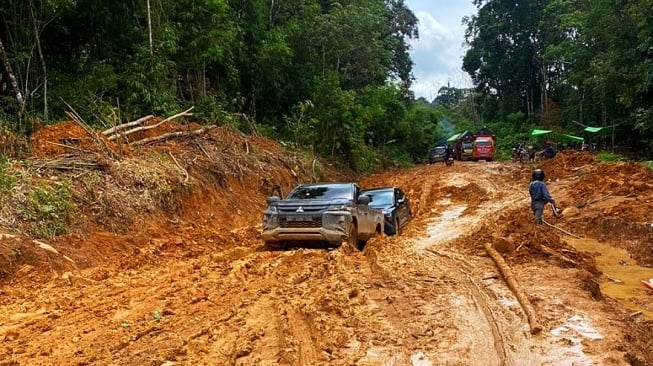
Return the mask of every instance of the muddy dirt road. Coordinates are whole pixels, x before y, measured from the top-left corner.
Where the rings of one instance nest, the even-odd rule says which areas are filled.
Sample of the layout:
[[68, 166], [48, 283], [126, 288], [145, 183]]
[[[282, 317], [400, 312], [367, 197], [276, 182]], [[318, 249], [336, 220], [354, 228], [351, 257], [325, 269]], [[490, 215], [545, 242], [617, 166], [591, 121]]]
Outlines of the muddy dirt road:
[[[493, 263], [473, 236], [502, 216], [521, 215], [530, 223], [526, 191], [514, 178], [525, 173], [516, 165], [505, 163], [457, 163], [452, 167], [432, 165], [366, 177], [362, 186], [400, 185], [412, 201], [414, 218], [399, 236], [373, 238], [364, 250], [297, 248], [280, 251], [266, 250], [258, 237], [260, 217], [247, 218], [241, 227], [232, 227], [225, 241], [225, 228], [206, 223], [179, 222], [175, 235], [148, 238], [136, 252], [126, 254], [124, 259], [93, 268], [52, 274], [50, 278], [33, 275], [25, 268], [24, 278], [0, 287], [0, 365], [484, 365], [627, 365], [621, 345], [625, 326], [605, 302], [595, 300], [583, 284], [582, 270], [544, 256], [528, 261], [509, 261], [516, 278], [536, 310], [544, 330], [533, 336], [524, 311]], [[541, 237], [558, 236], [554, 229], [538, 228]], [[557, 185], [549, 186], [554, 196], [561, 193]]]

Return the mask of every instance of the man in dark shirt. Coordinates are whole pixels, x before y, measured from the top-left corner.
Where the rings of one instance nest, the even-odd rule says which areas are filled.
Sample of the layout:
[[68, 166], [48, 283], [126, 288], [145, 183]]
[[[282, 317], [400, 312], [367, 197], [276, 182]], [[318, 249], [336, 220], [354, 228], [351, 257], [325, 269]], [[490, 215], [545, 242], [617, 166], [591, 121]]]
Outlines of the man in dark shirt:
[[538, 225], [543, 223], [542, 216], [546, 203], [551, 203], [555, 207], [555, 201], [550, 194], [546, 185], [544, 182], [545, 174], [543, 170], [539, 169], [535, 169], [532, 174], [532, 180], [529, 185], [529, 192], [531, 199], [531, 208], [534, 214], [535, 221]]
[[454, 156], [454, 152], [452, 147], [450, 146], [452, 145], [447, 145], [446, 149], [445, 150], [445, 163], [447, 163], [447, 162], [450, 157], [453, 158]]

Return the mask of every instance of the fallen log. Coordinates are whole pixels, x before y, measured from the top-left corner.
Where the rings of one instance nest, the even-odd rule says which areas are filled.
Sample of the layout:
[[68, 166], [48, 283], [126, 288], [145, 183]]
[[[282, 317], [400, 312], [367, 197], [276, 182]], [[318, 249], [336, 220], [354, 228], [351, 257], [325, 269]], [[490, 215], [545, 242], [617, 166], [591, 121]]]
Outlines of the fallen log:
[[128, 135], [136, 132], [153, 129], [161, 125], [166, 122], [170, 121], [176, 118], [184, 116], [192, 116], [192, 113], [188, 113], [195, 107], [192, 107], [187, 110], [169, 117], [153, 125], [147, 126], [142, 126], [138, 127], [122, 132], [116, 134], [107, 138], [111, 141], [116, 139], [119, 137]]
[[653, 279], [649, 280], [641, 280], [642, 285], [643, 284], [650, 289], [653, 290]]
[[102, 132], [103, 135], [107, 136], [132, 126], [139, 125], [148, 120], [154, 117], [153, 115], [147, 115], [149, 116], [142, 117], [134, 121], [128, 122], [123, 124], [117, 125], [113, 127], [103, 131]]
[[217, 126], [213, 125], [208, 127], [197, 130], [191, 131], [181, 131], [168, 133], [158, 136], [146, 138], [129, 143], [135, 146], [148, 144], [161, 141], [175, 137], [192, 136], [199, 135], [205, 133], [211, 129], [215, 128]]
[[59, 253], [56, 249], [49, 245], [40, 241], [34, 240], [33, 239], [33, 243], [37, 245], [40, 248], [54, 254], [59, 254]]
[[520, 288], [519, 284], [514, 278], [510, 268], [501, 255], [494, 249], [490, 243], [486, 243], [485, 248], [487, 252], [494, 261], [508, 286], [515, 296], [521, 305], [528, 319], [531, 330], [531, 334], [537, 334], [542, 331], [542, 327], [539, 321], [538, 316], [528, 298]]

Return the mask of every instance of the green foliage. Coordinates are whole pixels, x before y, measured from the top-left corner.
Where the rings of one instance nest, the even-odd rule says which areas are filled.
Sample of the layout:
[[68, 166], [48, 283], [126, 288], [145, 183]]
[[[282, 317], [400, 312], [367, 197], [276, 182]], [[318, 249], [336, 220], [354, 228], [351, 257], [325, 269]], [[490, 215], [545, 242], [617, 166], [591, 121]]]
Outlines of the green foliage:
[[651, 0], [615, 1], [610, 0], [582, 1], [561, 0], [518, 2], [503, 0], [476, 1], [479, 8], [478, 14], [465, 20], [468, 27], [466, 39], [470, 47], [464, 59], [463, 67], [476, 82], [477, 90], [483, 93], [479, 107], [484, 120], [506, 120], [506, 116], [517, 111], [526, 113], [530, 122], [548, 129], [573, 130], [579, 126], [573, 122], [591, 126], [619, 125], [615, 138], [618, 145], [634, 147], [649, 156], [653, 153], [653, 118], [653, 101], [652, 97], [653, 83], [653, 20], [650, 16]]
[[163, 316], [163, 315], [162, 311], [158, 310], [157, 310], [152, 313], [152, 317], [155, 322], [158, 323], [160, 322]]
[[530, 144], [530, 143], [538, 145], [541, 149], [544, 143], [530, 135], [531, 131], [536, 127], [527, 123], [527, 118], [522, 112], [518, 112], [506, 116], [505, 120], [496, 122], [488, 123], [487, 127], [497, 135], [496, 144], [495, 156], [497, 160], [506, 159], [511, 157], [513, 147], [520, 143]]
[[11, 190], [14, 186], [16, 184], [17, 178], [12, 175], [8, 172], [8, 168], [10, 165], [10, 163], [6, 156], [0, 154], [0, 195], [4, 194]]
[[381, 162], [379, 158], [378, 152], [374, 149], [364, 144], [359, 144], [361, 145], [354, 146], [351, 152], [351, 159], [354, 164], [354, 169], [358, 172], [362, 174], [368, 174], [375, 171], [379, 167]]
[[51, 185], [41, 184], [37, 186], [28, 194], [26, 204], [21, 214], [32, 223], [31, 233], [39, 237], [52, 238], [57, 235], [65, 234], [68, 229], [68, 225], [74, 205], [72, 202], [72, 195], [70, 182], [65, 181]]
[[402, 122], [402, 126], [405, 126], [407, 133], [404, 139], [397, 141], [397, 146], [408, 153], [414, 161], [422, 161], [426, 158], [428, 150], [440, 137], [445, 137], [438, 122], [444, 113], [441, 109], [435, 109], [427, 105], [419, 103], [411, 104]]
[[309, 109], [310, 109], [314, 106], [310, 100], [306, 100], [299, 103], [293, 109], [292, 117], [286, 117], [285, 120], [287, 124], [288, 137], [292, 140], [294, 147], [302, 149], [313, 145], [313, 144], [317, 139], [317, 135], [316, 126], [318, 122], [316, 119], [307, 117]]
[[653, 170], [653, 161], [646, 161], [642, 163], [648, 168], [648, 169]]
[[604, 151], [602, 151], [596, 154], [596, 158], [601, 161], [610, 162], [623, 161], [627, 161], [628, 159], [624, 156], [616, 153]]

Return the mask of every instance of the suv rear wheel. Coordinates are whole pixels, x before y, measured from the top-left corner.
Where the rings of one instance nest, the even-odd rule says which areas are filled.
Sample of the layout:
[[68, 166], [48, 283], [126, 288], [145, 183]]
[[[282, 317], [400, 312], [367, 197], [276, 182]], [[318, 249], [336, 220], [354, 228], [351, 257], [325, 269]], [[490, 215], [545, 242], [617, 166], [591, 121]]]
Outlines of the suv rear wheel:
[[354, 222], [350, 224], [350, 225], [348, 238], [346, 239], [347, 251], [356, 249], [361, 251], [365, 244], [365, 242], [358, 239], [358, 231], [357, 226], [355, 222]]

